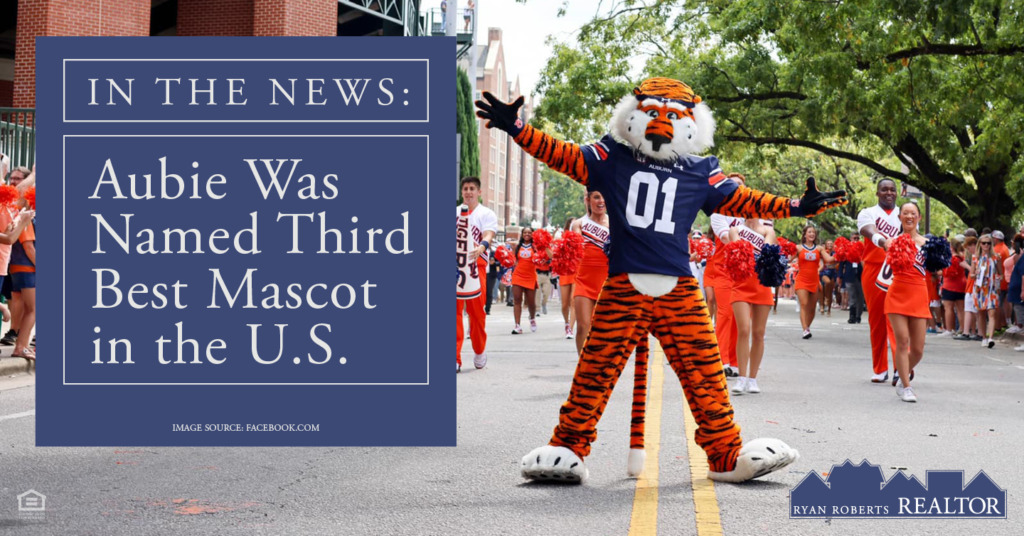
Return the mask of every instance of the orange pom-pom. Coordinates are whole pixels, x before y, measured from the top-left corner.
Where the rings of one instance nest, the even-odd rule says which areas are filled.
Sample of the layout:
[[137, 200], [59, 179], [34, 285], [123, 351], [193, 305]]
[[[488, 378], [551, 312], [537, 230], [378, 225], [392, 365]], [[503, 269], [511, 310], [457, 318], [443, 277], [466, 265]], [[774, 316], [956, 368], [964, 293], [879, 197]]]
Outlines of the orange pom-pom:
[[744, 240], [737, 240], [725, 245], [723, 249], [725, 260], [724, 267], [727, 274], [733, 282], [741, 282], [754, 274], [755, 264], [755, 257], [752, 244]]
[[552, 236], [546, 229], [538, 229], [533, 232], [532, 236], [533, 246], [536, 251], [546, 251], [552, 242]]
[[551, 264], [551, 268], [558, 276], [575, 274], [583, 254], [584, 240], [581, 234], [571, 231], [565, 231], [560, 239], [556, 240], [552, 246], [553, 252], [553, 256]]
[[7, 208], [13, 207], [20, 196], [19, 192], [14, 186], [8, 185], [0, 185], [0, 207]]
[[888, 249], [886, 259], [894, 273], [906, 271], [913, 269], [915, 259], [917, 255], [917, 247], [911, 235], [907, 234], [901, 234], [891, 241]]
[[861, 241], [851, 241], [846, 250], [846, 262], [859, 263], [862, 259], [864, 248], [864, 243]]
[[692, 242], [691, 249], [691, 259], [695, 262], [701, 262], [710, 259], [714, 254], [714, 244], [712, 241], [705, 238], [700, 239]]
[[851, 241], [845, 237], [840, 236], [834, 241], [834, 255], [837, 261], [842, 262], [847, 260], [848, 249], [851, 243]]
[[796, 244], [781, 236], [776, 239], [781, 249], [782, 254], [787, 257], [791, 257], [797, 253]]
[[506, 268], [510, 268], [515, 265], [515, 258], [514, 253], [508, 245], [502, 245], [495, 249], [494, 253], [495, 257], [502, 266]]
[[36, 190], [34, 186], [26, 191], [24, 196], [31, 210], [36, 210]]

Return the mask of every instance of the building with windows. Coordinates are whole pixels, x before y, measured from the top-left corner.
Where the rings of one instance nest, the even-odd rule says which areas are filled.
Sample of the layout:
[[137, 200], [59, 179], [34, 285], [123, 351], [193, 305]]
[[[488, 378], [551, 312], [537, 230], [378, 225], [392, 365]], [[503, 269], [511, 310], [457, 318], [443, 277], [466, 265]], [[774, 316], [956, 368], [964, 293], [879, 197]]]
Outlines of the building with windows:
[[[487, 129], [478, 119], [481, 174], [483, 195], [482, 202], [497, 213], [500, 227], [529, 224], [532, 220], [547, 226], [543, 183], [540, 177], [540, 164], [524, 151], [505, 133], [496, 129]], [[475, 54], [469, 54], [460, 59], [460, 65], [470, 73], [468, 62], [472, 56], [477, 58], [476, 77], [474, 84], [475, 99], [481, 99], [484, 90], [507, 102], [518, 98], [521, 93], [518, 79], [509, 74], [505, 64], [501, 28], [489, 28], [487, 34], [487, 44], [476, 45]], [[529, 122], [535, 105], [531, 96], [522, 109], [523, 120]]]
[[35, 103], [35, 38], [41, 36], [302, 36], [423, 35], [423, 19], [419, 13], [419, 0], [77, 0], [9, 0], [0, 3], [0, 107], [33, 108]]

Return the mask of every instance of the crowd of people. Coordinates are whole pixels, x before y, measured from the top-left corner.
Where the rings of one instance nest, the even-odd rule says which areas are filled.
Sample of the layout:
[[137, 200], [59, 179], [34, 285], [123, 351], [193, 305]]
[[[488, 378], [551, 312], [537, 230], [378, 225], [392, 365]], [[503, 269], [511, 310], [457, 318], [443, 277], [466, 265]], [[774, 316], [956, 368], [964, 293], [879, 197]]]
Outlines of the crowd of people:
[[24, 167], [15, 167], [8, 173], [7, 159], [0, 154], [0, 168], [6, 180], [0, 201], [0, 230], [0, 287], [0, 312], [5, 323], [10, 323], [10, 327], [0, 340], [0, 345], [13, 347], [12, 356], [34, 361], [36, 357], [34, 331], [36, 315], [36, 290], [34, 204], [35, 171]]
[[[856, 233], [823, 241], [818, 228], [810, 222], [804, 227], [792, 253], [784, 256], [786, 275], [775, 289], [764, 285], [753, 272], [737, 280], [726, 268], [726, 244], [747, 241], [756, 255], [767, 245], [780, 244], [772, 221], [711, 215], [709, 234], [694, 229], [690, 242], [691, 258], [714, 323], [725, 376], [736, 379], [730, 391], [735, 395], [762, 392], [756, 378], [763, 357], [766, 321], [780, 299], [796, 298], [803, 339], [810, 339], [816, 314], [831, 316], [833, 305], [848, 312], [848, 324], [859, 324], [867, 312], [872, 365], [871, 383], [891, 383], [901, 401], [917, 402], [917, 394], [912, 386], [915, 369], [923, 359], [926, 334], [981, 343], [982, 348], [994, 348], [996, 334], [1024, 332], [1024, 261], [1024, 226], [1007, 241], [1002, 231], [986, 229], [948, 235], [947, 250], [948, 268], [927, 270], [924, 254], [929, 237], [920, 233], [921, 210], [913, 201], [897, 206], [896, 182], [883, 178], [876, 187], [878, 203], [859, 212]], [[524, 333], [520, 325], [523, 306], [529, 311], [530, 329], [536, 331], [535, 315], [546, 312], [548, 294], [540, 281], [553, 283], [559, 294], [566, 338], [575, 338], [579, 353], [590, 330], [590, 319], [608, 273], [607, 247], [610, 241], [607, 210], [600, 192], [590, 191], [585, 198], [586, 213], [566, 222], [558, 234], [570, 231], [583, 235], [583, 255], [575, 272], [560, 274], [551, 270], [551, 251], [534, 251], [531, 228], [523, 228], [513, 243], [515, 265], [507, 268], [492, 257], [487, 282], [486, 314], [494, 301], [506, 299], [514, 308], [515, 334]], [[837, 242], [864, 244], [855, 256], [837, 253]], [[901, 247], [909, 262], [898, 262], [893, 253]], [[745, 178], [735, 173], [728, 178], [742, 184]], [[894, 246], [898, 237], [905, 237], [901, 246]]]

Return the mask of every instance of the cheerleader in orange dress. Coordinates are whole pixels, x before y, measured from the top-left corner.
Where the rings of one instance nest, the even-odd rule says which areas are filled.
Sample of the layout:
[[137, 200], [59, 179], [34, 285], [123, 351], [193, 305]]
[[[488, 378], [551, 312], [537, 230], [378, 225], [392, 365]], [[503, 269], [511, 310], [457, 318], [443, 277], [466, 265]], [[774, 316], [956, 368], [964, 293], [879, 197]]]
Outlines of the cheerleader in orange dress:
[[533, 261], [534, 252], [532, 239], [533, 229], [525, 226], [521, 231], [520, 240], [514, 250], [516, 261], [512, 276], [512, 285], [515, 326], [511, 334], [523, 334], [520, 324], [524, 295], [529, 312], [531, 332], [536, 332], [537, 326], [535, 319], [537, 279], [536, 267]]
[[[565, 324], [565, 338], [570, 339], [574, 338], [573, 324], [575, 321], [574, 309], [572, 306], [572, 299], [576, 273], [559, 275], [558, 281], [561, 305], [561, 310]], [[565, 221], [564, 231], [572, 230], [575, 220], [570, 217]]]
[[799, 304], [801, 325], [803, 329], [802, 339], [810, 339], [812, 335], [810, 329], [814, 319], [818, 297], [820, 283], [819, 278], [819, 269], [822, 261], [833, 262], [834, 258], [820, 246], [816, 244], [817, 230], [811, 223], [804, 227], [801, 243], [797, 250], [798, 270], [795, 282], [795, 288]]
[[594, 307], [604, 284], [608, 277], [609, 263], [605, 250], [605, 246], [610, 236], [609, 223], [605, 202], [601, 192], [589, 191], [585, 200], [588, 214], [573, 223], [573, 230], [580, 233], [584, 239], [584, 249], [577, 273], [573, 292], [577, 326], [576, 335], [576, 344], [578, 353], [582, 352], [583, 347], [590, 330]]
[[[764, 340], [767, 321], [774, 299], [772, 289], [761, 284], [756, 273], [751, 273], [747, 278], [734, 284], [730, 298], [737, 329], [736, 353], [739, 365], [739, 378], [732, 388], [734, 394], [761, 392], [756, 380], [757, 375], [764, 351]], [[729, 242], [743, 240], [751, 243], [756, 256], [766, 244], [777, 244], [776, 237], [770, 220], [746, 219], [742, 224], [731, 228], [729, 232]]]
[[[894, 381], [898, 395], [904, 402], [916, 402], [917, 398], [910, 384], [914, 369], [922, 361], [928, 319], [932, 316], [929, 308], [928, 277], [924, 265], [924, 258], [921, 246], [925, 244], [926, 238], [918, 233], [917, 226], [920, 219], [920, 211], [915, 203], [906, 203], [900, 207], [899, 219], [902, 225], [902, 233], [912, 237], [917, 250], [912, 267], [894, 271], [892, 283], [885, 298], [884, 311], [892, 326], [896, 343], [894, 362], [898, 377]], [[888, 254], [892, 254], [891, 244]]]

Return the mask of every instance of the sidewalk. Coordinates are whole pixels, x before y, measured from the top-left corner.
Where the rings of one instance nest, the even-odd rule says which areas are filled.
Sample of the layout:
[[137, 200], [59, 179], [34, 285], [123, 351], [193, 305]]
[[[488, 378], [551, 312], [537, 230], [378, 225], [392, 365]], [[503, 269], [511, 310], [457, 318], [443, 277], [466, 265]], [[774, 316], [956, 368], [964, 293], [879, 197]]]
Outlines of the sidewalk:
[[0, 377], [8, 376], [17, 374], [34, 373], [35, 369], [35, 364], [19, 357], [9, 357], [13, 351], [14, 346], [0, 346]]

